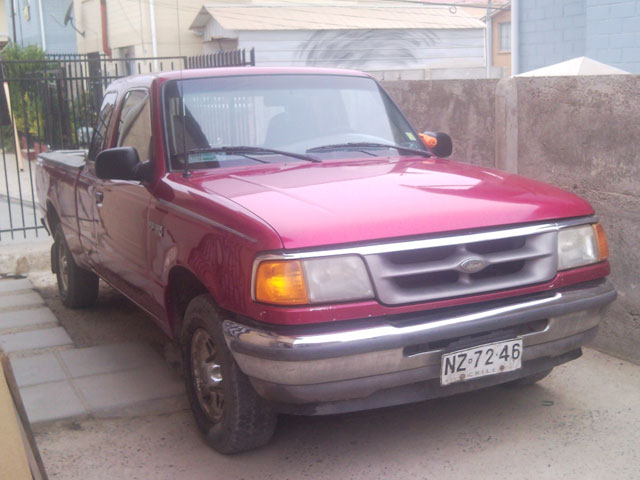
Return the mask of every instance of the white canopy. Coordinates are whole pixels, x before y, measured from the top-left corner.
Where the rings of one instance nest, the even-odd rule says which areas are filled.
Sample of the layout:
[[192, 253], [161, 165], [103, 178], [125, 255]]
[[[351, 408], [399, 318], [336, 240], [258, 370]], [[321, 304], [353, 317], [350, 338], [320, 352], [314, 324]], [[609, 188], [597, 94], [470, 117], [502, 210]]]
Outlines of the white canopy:
[[630, 73], [620, 69], [594, 60], [583, 56], [549, 66], [522, 73], [516, 76], [530, 77], [553, 76], [567, 76], [590, 75], [609, 75], [626, 74]]

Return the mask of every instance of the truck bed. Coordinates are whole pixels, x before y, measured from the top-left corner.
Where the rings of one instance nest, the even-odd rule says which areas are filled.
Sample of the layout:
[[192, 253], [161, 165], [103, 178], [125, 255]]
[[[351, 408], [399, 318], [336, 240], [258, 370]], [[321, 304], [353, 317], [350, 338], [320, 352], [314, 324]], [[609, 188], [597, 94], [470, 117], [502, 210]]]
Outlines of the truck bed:
[[44, 161], [58, 163], [74, 168], [80, 168], [84, 165], [87, 152], [86, 148], [79, 150], [64, 150], [42, 153], [38, 156]]

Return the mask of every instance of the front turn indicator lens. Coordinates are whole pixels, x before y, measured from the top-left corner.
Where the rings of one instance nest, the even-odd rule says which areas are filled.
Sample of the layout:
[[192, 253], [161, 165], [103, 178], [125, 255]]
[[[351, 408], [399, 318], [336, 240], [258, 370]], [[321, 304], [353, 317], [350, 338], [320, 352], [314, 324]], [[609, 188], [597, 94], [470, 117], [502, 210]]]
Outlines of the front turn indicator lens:
[[602, 261], [608, 259], [609, 253], [608, 243], [604, 229], [600, 223], [595, 223], [593, 227], [595, 234], [598, 252], [599, 260]]
[[255, 288], [255, 294], [256, 300], [266, 303], [281, 305], [299, 305], [308, 303], [308, 299], [302, 265], [300, 261], [265, 261], [259, 264], [256, 275]]

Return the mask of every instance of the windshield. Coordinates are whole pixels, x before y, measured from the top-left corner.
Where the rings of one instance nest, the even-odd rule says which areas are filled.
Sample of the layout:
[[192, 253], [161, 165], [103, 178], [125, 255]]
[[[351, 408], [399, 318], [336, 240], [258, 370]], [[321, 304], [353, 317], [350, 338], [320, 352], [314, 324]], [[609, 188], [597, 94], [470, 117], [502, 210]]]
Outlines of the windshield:
[[[185, 159], [196, 168], [205, 168], [244, 165], [269, 162], [305, 161], [285, 154], [289, 151], [299, 156], [313, 150], [313, 157], [322, 158], [332, 149], [317, 149], [328, 146], [351, 148], [361, 151], [366, 149], [369, 155], [387, 155], [389, 150], [381, 151], [380, 144], [426, 150], [417, 134], [389, 98], [372, 79], [365, 77], [329, 75], [247, 75], [247, 76], [189, 79], [166, 82], [164, 94], [166, 129], [172, 169], [184, 169]], [[251, 147], [244, 151], [238, 148], [225, 150], [221, 147]], [[265, 151], [259, 151], [254, 147], [264, 147]]]

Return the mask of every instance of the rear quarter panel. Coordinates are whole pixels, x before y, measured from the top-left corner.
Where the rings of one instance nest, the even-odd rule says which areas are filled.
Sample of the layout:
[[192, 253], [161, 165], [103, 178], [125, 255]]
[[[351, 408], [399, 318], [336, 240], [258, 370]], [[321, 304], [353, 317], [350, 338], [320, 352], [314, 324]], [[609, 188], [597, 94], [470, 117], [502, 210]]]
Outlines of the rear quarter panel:
[[58, 217], [69, 247], [75, 259], [81, 263], [83, 258], [82, 247], [79, 240], [76, 203], [76, 184], [79, 173], [84, 164], [85, 150], [76, 151], [62, 151], [47, 153], [39, 155], [36, 170], [36, 185], [38, 196], [38, 203], [44, 217], [53, 209]]

